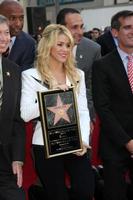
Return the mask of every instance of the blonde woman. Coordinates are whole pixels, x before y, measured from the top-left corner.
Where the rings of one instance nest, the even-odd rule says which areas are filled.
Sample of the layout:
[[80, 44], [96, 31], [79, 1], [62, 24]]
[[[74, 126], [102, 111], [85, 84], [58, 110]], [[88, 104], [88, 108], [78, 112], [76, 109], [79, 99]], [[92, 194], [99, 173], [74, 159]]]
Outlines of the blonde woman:
[[48, 159], [45, 159], [43, 146], [44, 144], [43, 140], [41, 124], [38, 119], [33, 136], [33, 147], [35, 158], [35, 164], [36, 170], [42, 184], [46, 189], [48, 197], [48, 200], [67, 200], [68, 196], [65, 185], [64, 172], [66, 171], [69, 173], [71, 181], [71, 188], [74, 193], [76, 200], [90, 200], [92, 195], [93, 185], [93, 178], [91, 166], [88, 160], [86, 153], [89, 146], [89, 133], [90, 129], [89, 124], [89, 114], [87, 106], [86, 91], [85, 87], [84, 74], [81, 70], [75, 68], [75, 65], [72, 53], [73, 44], [73, 39], [70, 32], [64, 26], [60, 25], [51, 24], [45, 28], [40, 41], [38, 45], [37, 54], [36, 64], [35, 68], [27, 70], [22, 73], [22, 87], [21, 110], [21, 115], [25, 122], [39, 118], [39, 109], [37, 97], [37, 91], [46, 91], [50, 89], [57, 88], [67, 90], [72, 84], [76, 89], [80, 122], [83, 145], [83, 150], [77, 153], [65, 155]]

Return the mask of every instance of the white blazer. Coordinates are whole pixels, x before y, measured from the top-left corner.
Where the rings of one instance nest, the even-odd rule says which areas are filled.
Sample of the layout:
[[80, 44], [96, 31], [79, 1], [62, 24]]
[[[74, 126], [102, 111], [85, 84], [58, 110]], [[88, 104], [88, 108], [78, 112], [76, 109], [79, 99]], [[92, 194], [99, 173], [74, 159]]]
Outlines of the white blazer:
[[[24, 121], [27, 122], [34, 119], [40, 117], [39, 108], [37, 97], [37, 91], [43, 92], [49, 90], [46, 86], [41, 84], [41, 78], [36, 68], [33, 68], [22, 72], [22, 84], [21, 103], [21, 116]], [[90, 124], [90, 120], [89, 113], [87, 105], [86, 90], [84, 76], [84, 72], [78, 69], [77, 69], [80, 74], [80, 80], [79, 91], [77, 95], [77, 99], [79, 115], [80, 127], [81, 131], [82, 139], [83, 142], [88, 145], [89, 143]], [[42, 131], [41, 124], [42, 123], [38, 120], [34, 131], [32, 143], [38, 145], [44, 145]], [[66, 78], [66, 84], [71, 87], [71, 84], [67, 77]]]

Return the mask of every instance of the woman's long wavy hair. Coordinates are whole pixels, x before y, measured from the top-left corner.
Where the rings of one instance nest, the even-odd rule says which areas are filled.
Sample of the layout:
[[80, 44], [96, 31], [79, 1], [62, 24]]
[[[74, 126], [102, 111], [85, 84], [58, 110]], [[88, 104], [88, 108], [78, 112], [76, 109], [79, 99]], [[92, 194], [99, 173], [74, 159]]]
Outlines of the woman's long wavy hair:
[[48, 25], [43, 31], [41, 40], [39, 42], [37, 50], [37, 56], [35, 64], [41, 76], [42, 80], [48, 84], [50, 88], [53, 88], [54, 80], [54, 79], [50, 71], [49, 64], [50, 66], [50, 55], [51, 49], [54, 45], [57, 40], [58, 36], [62, 34], [68, 37], [70, 45], [71, 50], [67, 60], [64, 64], [65, 71], [71, 83], [77, 88], [78, 83], [80, 79], [80, 77], [78, 71], [75, 66], [75, 61], [73, 55], [72, 49], [74, 45], [73, 37], [72, 36], [70, 32], [65, 26], [57, 24], [50, 24], [52, 25]]

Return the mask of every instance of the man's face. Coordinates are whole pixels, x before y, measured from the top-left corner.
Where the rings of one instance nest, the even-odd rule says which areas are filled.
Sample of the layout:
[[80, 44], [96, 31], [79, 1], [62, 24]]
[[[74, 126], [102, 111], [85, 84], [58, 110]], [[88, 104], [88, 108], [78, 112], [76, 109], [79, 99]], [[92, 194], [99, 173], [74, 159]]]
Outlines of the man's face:
[[82, 38], [83, 36], [83, 30], [84, 32], [83, 28], [83, 24], [84, 26], [83, 21], [80, 15], [81, 14], [76, 13], [70, 13], [66, 15], [65, 18], [66, 27], [69, 29], [74, 39], [75, 44], [78, 44]]
[[96, 39], [100, 36], [100, 32], [97, 30], [92, 30], [92, 38], [94, 39]]
[[8, 18], [9, 20], [10, 32], [11, 36], [15, 36], [20, 35], [18, 34], [22, 31], [24, 20], [24, 14], [23, 9], [19, 6], [8, 6], [2, 11], [1, 15], [2, 14]]
[[0, 54], [4, 53], [7, 49], [9, 45], [10, 41], [10, 37], [9, 28], [7, 24], [6, 23], [2, 23], [1, 25], [0, 23]]
[[128, 16], [130, 17], [122, 18], [122, 16], [119, 20], [121, 24], [120, 28], [119, 30], [113, 29], [112, 28], [113, 36], [114, 36], [118, 38], [118, 43], [120, 48], [124, 51], [130, 54], [131, 53], [133, 53], [133, 16]]

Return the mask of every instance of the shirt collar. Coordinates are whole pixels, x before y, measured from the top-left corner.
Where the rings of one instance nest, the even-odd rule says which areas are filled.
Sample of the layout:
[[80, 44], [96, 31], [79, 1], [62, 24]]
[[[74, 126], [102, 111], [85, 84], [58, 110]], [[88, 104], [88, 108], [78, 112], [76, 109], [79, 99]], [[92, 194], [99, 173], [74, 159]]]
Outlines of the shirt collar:
[[123, 62], [126, 58], [127, 59], [128, 54], [118, 47], [117, 48], [117, 49], [122, 60]]
[[11, 38], [9, 46], [9, 50], [10, 48], [10, 51], [13, 46], [16, 39], [16, 36], [15, 36], [11, 37]]
[[77, 46], [76, 44], [73, 48], [73, 54], [74, 58], [76, 58], [76, 54]]
[[14, 37], [11, 37], [11, 41], [12, 45], [13, 46], [16, 39], [16, 36], [12, 36]]

